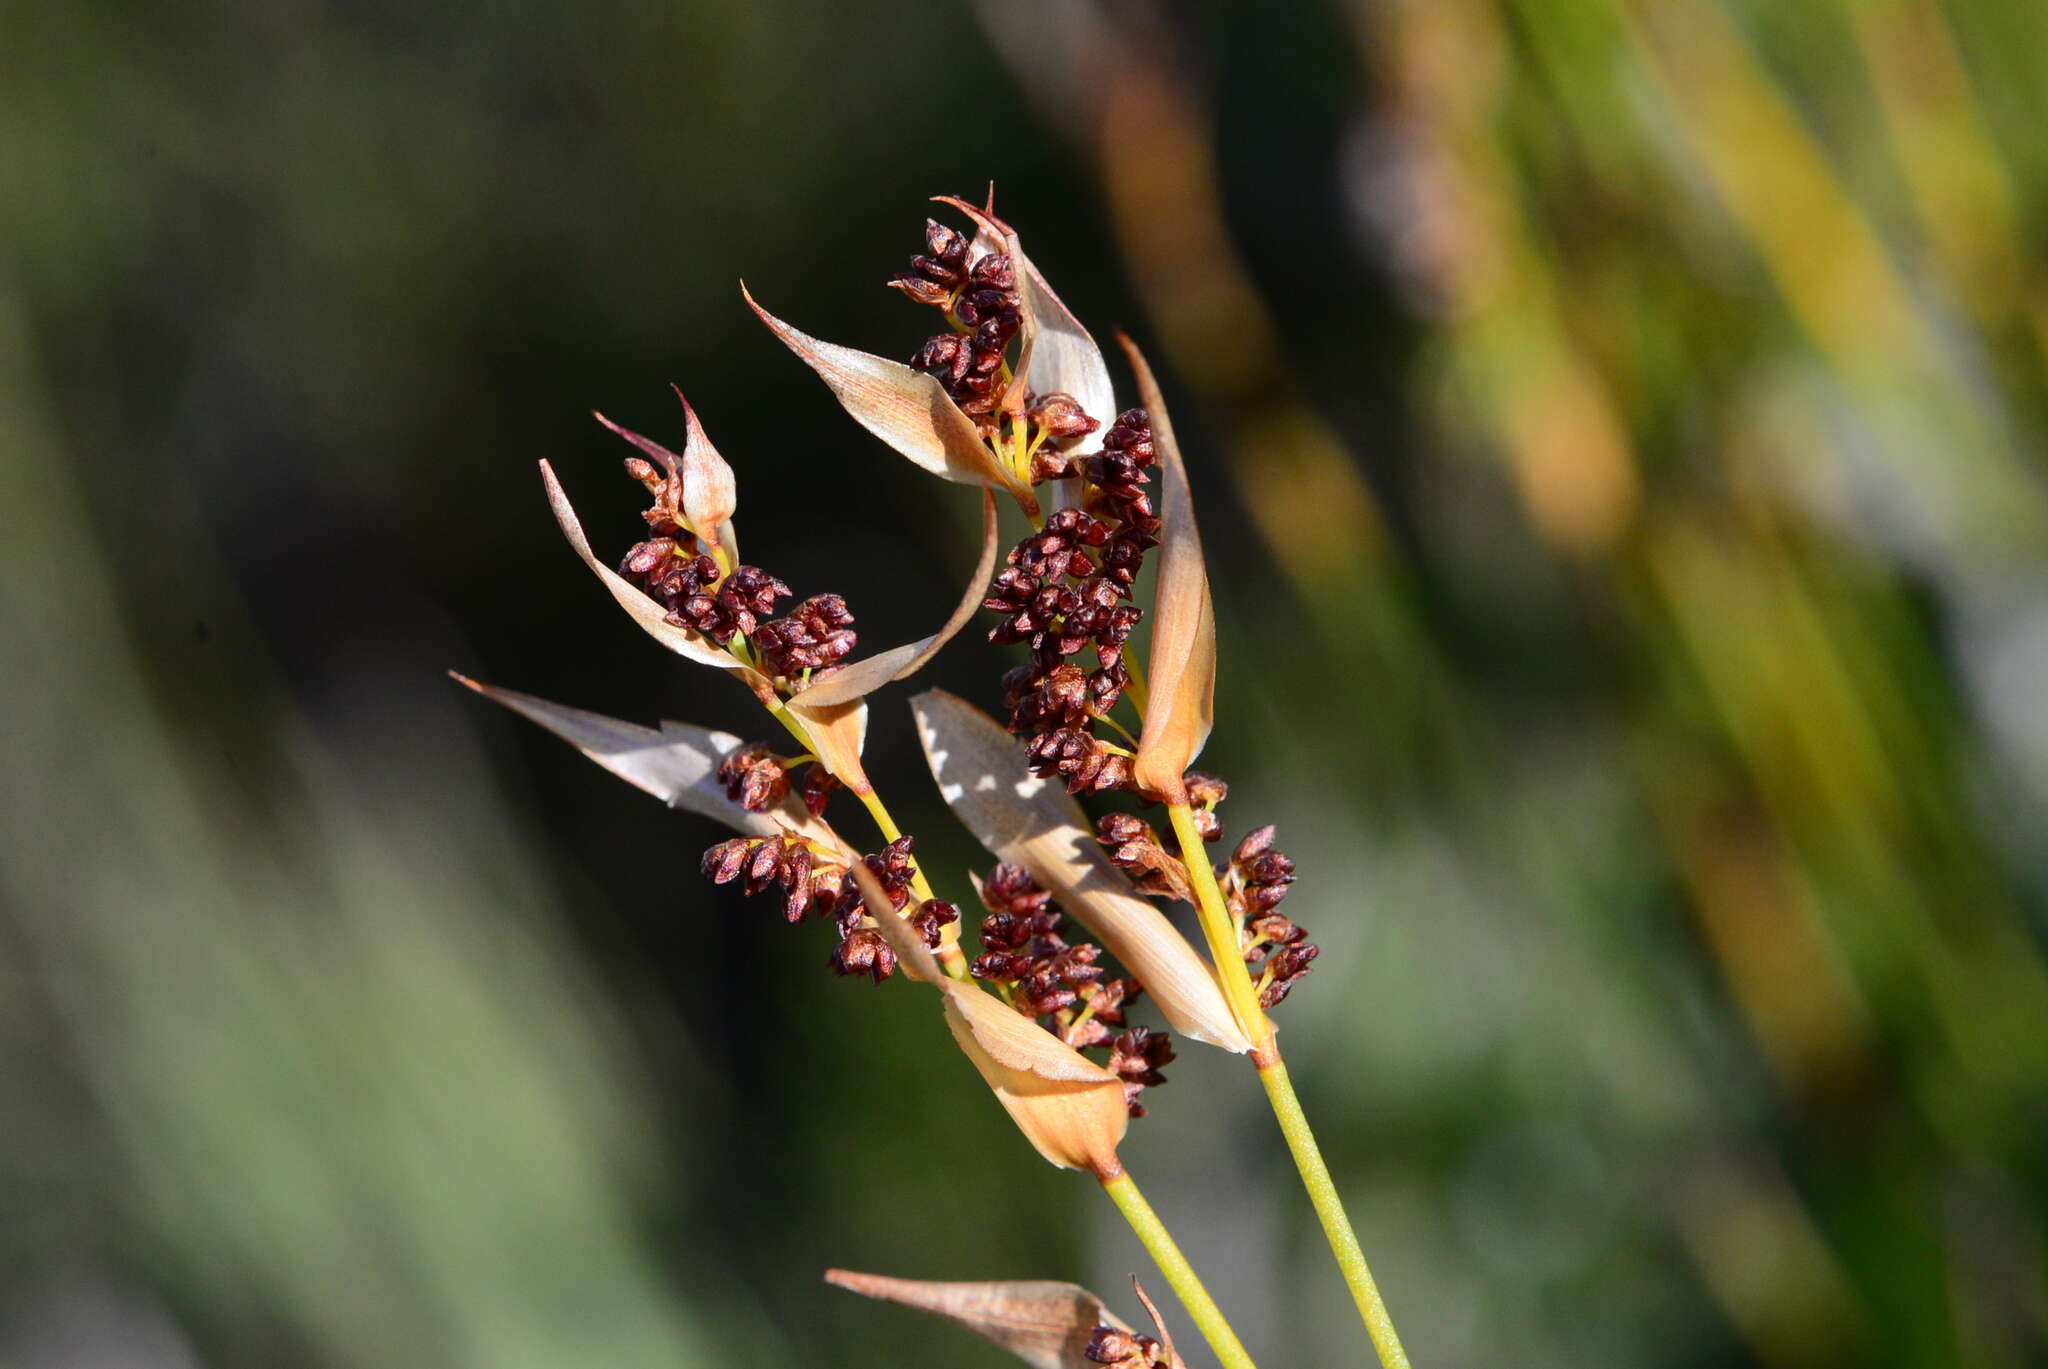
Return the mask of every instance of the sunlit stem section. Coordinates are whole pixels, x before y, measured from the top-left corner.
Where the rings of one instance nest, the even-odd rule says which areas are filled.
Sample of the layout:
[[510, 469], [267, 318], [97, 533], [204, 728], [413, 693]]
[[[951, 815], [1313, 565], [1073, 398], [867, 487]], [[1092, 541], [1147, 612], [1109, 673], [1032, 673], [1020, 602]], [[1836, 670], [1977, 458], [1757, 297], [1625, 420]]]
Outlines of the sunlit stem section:
[[1384, 1369], [1408, 1369], [1409, 1362], [1289, 1078], [1270, 1023], [1259, 1004], [1239, 946], [1238, 929], [1226, 906], [1190, 808], [1184, 804], [1169, 805], [1171, 820], [1197, 900], [1199, 919], [1227, 998], [1246, 1033], [1255, 1043], [1252, 1056], [1274, 1113], [1324, 1232]]
[[1278, 1050], [1269, 1045], [1258, 1057], [1258, 1073], [1310, 1199], [1384, 1369], [1408, 1369], [1409, 1360], [1353, 1230]]
[[1155, 1262], [1182, 1305], [1225, 1369], [1256, 1369], [1255, 1363], [1165, 1226], [1126, 1171], [1118, 1171], [1113, 1177], [1103, 1178], [1101, 1184]]
[[1229, 914], [1189, 806], [1181, 802], [1169, 805], [1169, 814], [1197, 900], [1198, 919], [1227, 1000], [1242, 1030], [1258, 1050], [1269, 1048], [1273, 1029], [1259, 1003], [1244, 961], [1237, 925]]

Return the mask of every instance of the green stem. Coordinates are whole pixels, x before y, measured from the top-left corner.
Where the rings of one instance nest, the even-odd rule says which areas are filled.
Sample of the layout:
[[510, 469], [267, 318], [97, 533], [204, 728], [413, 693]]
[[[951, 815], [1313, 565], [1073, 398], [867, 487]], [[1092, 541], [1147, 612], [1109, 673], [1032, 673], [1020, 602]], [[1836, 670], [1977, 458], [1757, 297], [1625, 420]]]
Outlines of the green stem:
[[1257, 1369], [1255, 1364], [1165, 1226], [1126, 1171], [1119, 1171], [1114, 1177], [1103, 1179], [1102, 1184], [1166, 1279], [1194, 1323], [1226, 1369]]
[[1184, 802], [1169, 804], [1169, 814], [1196, 897], [1198, 918], [1227, 1000], [1241, 1029], [1257, 1049], [1269, 1042], [1274, 1029], [1259, 1004], [1240, 948], [1238, 926], [1227, 910], [1190, 807]]
[[1274, 1029], [1260, 1006], [1238, 943], [1238, 929], [1226, 906], [1190, 808], [1184, 803], [1169, 805], [1170, 816], [1196, 897], [1199, 919], [1228, 1001], [1254, 1047], [1251, 1054], [1302, 1181], [1384, 1369], [1409, 1369], [1409, 1362], [1292, 1085], [1274, 1037]]
[[1342, 1204], [1333, 1181], [1277, 1049], [1269, 1044], [1267, 1057], [1259, 1061], [1258, 1072], [1314, 1208], [1384, 1369], [1409, 1369], [1409, 1360]]

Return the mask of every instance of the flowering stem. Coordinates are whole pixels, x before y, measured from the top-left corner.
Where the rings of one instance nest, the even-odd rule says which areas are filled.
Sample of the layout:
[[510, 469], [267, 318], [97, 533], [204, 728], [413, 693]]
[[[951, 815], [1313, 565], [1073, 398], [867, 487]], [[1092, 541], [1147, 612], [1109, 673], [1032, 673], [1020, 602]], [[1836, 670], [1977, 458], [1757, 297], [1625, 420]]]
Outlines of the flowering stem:
[[1238, 929], [1227, 910], [1189, 806], [1175, 803], [1168, 810], [1197, 899], [1200, 922], [1231, 1006], [1254, 1043], [1252, 1056], [1273, 1111], [1327, 1239], [1384, 1369], [1409, 1369], [1409, 1361], [1351, 1225], [1280, 1054], [1273, 1028], [1261, 1010], [1238, 944]]
[[1102, 1186], [1145, 1247], [1225, 1369], [1257, 1369], [1254, 1362], [1163, 1223], [1126, 1171], [1119, 1170], [1113, 1177], [1102, 1178]]

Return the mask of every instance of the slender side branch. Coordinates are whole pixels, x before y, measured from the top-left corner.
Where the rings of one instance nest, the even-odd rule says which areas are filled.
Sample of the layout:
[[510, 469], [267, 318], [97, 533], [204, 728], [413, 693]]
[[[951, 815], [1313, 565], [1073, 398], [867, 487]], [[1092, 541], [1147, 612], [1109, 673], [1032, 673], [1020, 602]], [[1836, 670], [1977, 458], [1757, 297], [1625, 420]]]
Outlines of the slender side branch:
[[1163, 1223], [1126, 1171], [1119, 1170], [1114, 1176], [1102, 1178], [1102, 1187], [1121, 1211], [1225, 1369], [1257, 1369], [1254, 1362]]

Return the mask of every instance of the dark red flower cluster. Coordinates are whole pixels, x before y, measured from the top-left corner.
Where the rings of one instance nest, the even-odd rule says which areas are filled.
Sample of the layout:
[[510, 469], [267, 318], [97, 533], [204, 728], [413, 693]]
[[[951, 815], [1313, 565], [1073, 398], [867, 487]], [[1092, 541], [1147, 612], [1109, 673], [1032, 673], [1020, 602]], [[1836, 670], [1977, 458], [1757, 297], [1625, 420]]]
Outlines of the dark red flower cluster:
[[1319, 954], [1319, 948], [1306, 940], [1307, 931], [1276, 910], [1296, 878], [1293, 860], [1273, 847], [1275, 828], [1270, 825], [1255, 830], [1240, 842], [1227, 866], [1217, 873], [1229, 910], [1239, 926], [1242, 950], [1259, 988], [1261, 1006], [1271, 1008], [1285, 999]]
[[[1030, 658], [1002, 678], [1008, 729], [1023, 738], [1031, 772], [1059, 779], [1072, 794], [1134, 788], [1130, 754], [1098, 732], [1131, 683], [1123, 653], [1144, 612], [1131, 601], [1132, 587], [1162, 528], [1149, 485], [1158, 459], [1150, 416], [1138, 407], [1115, 416], [1096, 451], [1079, 457], [1071, 449], [1100, 426], [1070, 395], [1029, 396], [1022, 420], [1031, 425], [1032, 483], [1077, 479], [1081, 497], [1016, 544], [990, 586], [983, 606], [1001, 615], [989, 640], [1026, 646]], [[927, 249], [891, 282], [910, 298], [945, 311], [954, 331], [927, 341], [914, 364], [939, 378], [956, 401], [1002, 444], [1003, 354], [1021, 321], [1013, 262], [999, 251], [976, 256], [964, 235], [928, 220]], [[1292, 862], [1271, 848], [1271, 828], [1253, 834], [1218, 876], [1266, 1007], [1281, 1002], [1318, 953], [1299, 926], [1272, 910], [1293, 880]], [[1057, 911], [991, 917], [976, 974], [1013, 983], [1021, 1007], [1038, 1015], [1076, 989], [1089, 968], [1057, 935]], [[1101, 818], [1098, 833], [1114, 862], [1131, 872], [1141, 893], [1194, 902], [1186, 865], [1142, 818], [1124, 812]], [[1224, 828], [1215, 810], [1229, 790], [1216, 776], [1190, 771], [1185, 781], [1196, 829], [1206, 843], [1221, 840]], [[1143, 1075], [1143, 1041], [1126, 1058]], [[1038, 978], [1016, 967], [1038, 965]]]
[[[992, 584], [984, 605], [1005, 615], [990, 633], [992, 642], [1026, 644], [1031, 659], [1003, 679], [1010, 731], [1026, 737], [1033, 773], [1061, 778], [1070, 792], [1096, 792], [1130, 785], [1129, 758], [1095, 737], [1096, 722], [1114, 707], [1131, 679], [1122, 653], [1143, 612], [1127, 601], [1146, 548], [1156, 542], [1150, 533], [1104, 520], [1076, 507], [1053, 512], [1043, 528], [1018, 542]], [[1092, 647], [1096, 663], [1088, 670], [1072, 659]]]
[[[877, 984], [895, 972], [896, 957], [873, 925], [861, 890], [845, 860], [791, 832], [771, 837], [739, 837], [715, 844], [703, 856], [702, 872], [717, 885], [740, 880], [743, 892], [752, 897], [775, 885], [782, 888], [784, 916], [793, 924], [811, 916], [834, 919], [840, 939], [828, 961], [840, 976], [868, 974]], [[901, 915], [911, 900], [913, 838], [906, 836], [861, 859], [889, 896], [892, 908], [882, 915]], [[920, 901], [907, 915], [927, 946], [938, 948], [943, 928], [959, 919], [956, 908], [945, 901], [935, 899]], [[743, 775], [758, 772], [757, 766], [740, 767]]]
[[911, 298], [944, 311], [951, 330], [928, 339], [910, 362], [914, 368], [935, 377], [960, 409], [988, 434], [997, 430], [1005, 388], [1004, 363], [1006, 351], [1022, 328], [1023, 314], [1010, 255], [992, 250], [970, 260], [970, 240], [964, 235], [933, 220], [927, 220], [927, 252], [913, 258], [909, 269], [897, 275], [892, 284]]
[[647, 488], [655, 503], [642, 514], [653, 536], [629, 548], [619, 571], [664, 607], [669, 622], [698, 632], [727, 648], [736, 635], [751, 640], [768, 675], [783, 681], [837, 664], [855, 649], [854, 616], [839, 594], [815, 595], [801, 602], [782, 618], [770, 618], [779, 600], [793, 595], [788, 585], [759, 567], [742, 564], [723, 576], [719, 562], [685, 524], [681, 506], [682, 481], [679, 469], [660, 472], [649, 461], [636, 457], [626, 459], [627, 472]]
[[790, 791], [789, 769], [783, 759], [773, 753], [765, 743], [756, 742], [745, 745], [731, 752], [722, 760], [717, 773], [729, 799], [749, 812], [764, 812], [780, 802]]
[[[725, 757], [716, 773], [730, 800], [751, 812], [767, 812], [790, 793], [792, 761], [773, 753], [765, 743], [755, 742], [738, 748]], [[842, 786], [821, 763], [810, 761], [801, 786], [802, 801], [813, 816], [821, 816], [832, 795]]]
[[974, 978], [1003, 986], [1012, 1004], [1077, 1049], [1110, 1047], [1109, 1067], [1125, 1079], [1127, 1105], [1133, 1117], [1146, 1114], [1138, 1098], [1144, 1088], [1165, 1082], [1162, 1067], [1174, 1058], [1168, 1035], [1141, 1027], [1113, 1030], [1125, 1026], [1125, 1011], [1143, 991], [1134, 979], [1104, 976], [1099, 945], [1067, 940], [1064, 915], [1052, 902], [1051, 895], [1020, 867], [999, 863], [979, 887], [988, 914], [979, 928], [983, 952], [970, 966]]
[[[934, 220], [927, 220], [925, 253], [913, 257], [907, 270], [898, 273], [890, 284], [913, 300], [943, 311], [949, 331], [929, 337], [910, 361], [913, 368], [935, 377], [960, 409], [975, 422], [985, 438], [1002, 432], [1009, 384], [1004, 365], [1006, 353], [1023, 328], [1023, 308], [1013, 260], [1007, 252], [990, 249], [975, 256], [970, 238]], [[1032, 484], [1071, 472], [1063, 451], [1100, 426], [1073, 397], [1061, 392], [1026, 394], [1017, 406], [1026, 430], [1007, 434], [1013, 440], [1021, 438], [1033, 455]]]
[[837, 928], [841, 940], [827, 961], [839, 976], [867, 974], [877, 985], [894, 973], [897, 957], [871, 922], [874, 917], [906, 915], [926, 946], [935, 949], [940, 945], [942, 928], [959, 920], [955, 906], [939, 899], [922, 900], [905, 915], [904, 910], [913, 900], [912, 885], [915, 873], [912, 837], [902, 836], [879, 852], [860, 859], [881, 886], [892, 906], [887, 910], [873, 911], [867, 908], [861, 891], [849, 869], [842, 878], [838, 899]]
[[808, 913], [827, 917], [838, 905], [847, 879], [845, 866], [800, 836], [787, 832], [773, 837], [738, 837], [718, 843], [703, 854], [701, 872], [719, 886], [738, 880], [745, 895], [756, 896], [774, 884], [784, 891], [784, 915], [791, 924], [801, 921]]

